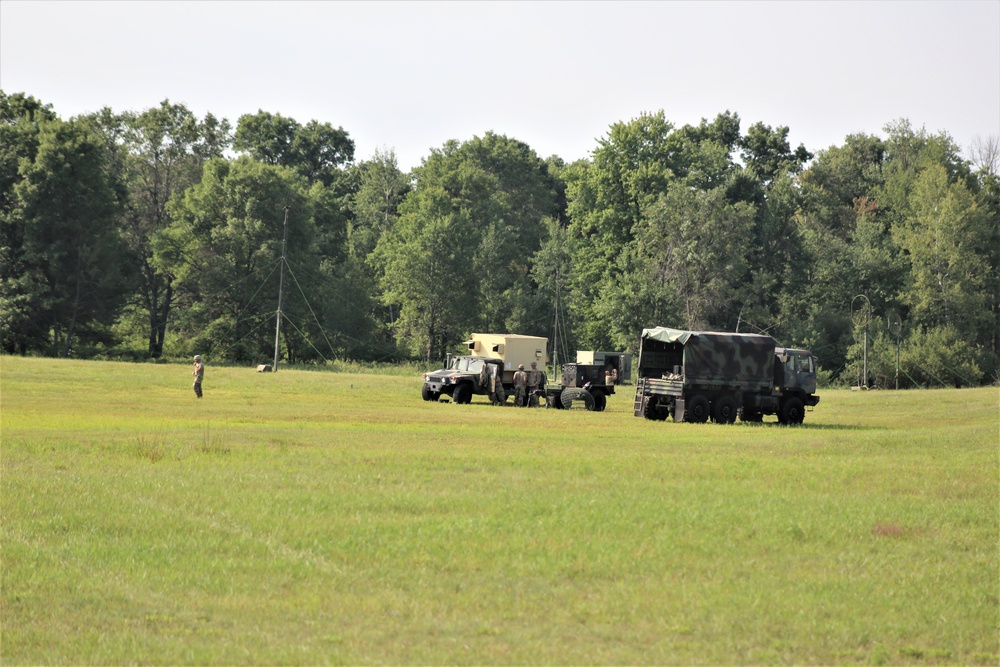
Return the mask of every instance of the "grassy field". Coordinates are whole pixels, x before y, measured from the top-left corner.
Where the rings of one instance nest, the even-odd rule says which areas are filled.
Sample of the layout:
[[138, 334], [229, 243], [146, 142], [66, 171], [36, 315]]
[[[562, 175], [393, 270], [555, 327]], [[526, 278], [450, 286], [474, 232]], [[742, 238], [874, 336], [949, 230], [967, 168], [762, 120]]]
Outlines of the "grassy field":
[[249, 369], [207, 367], [204, 400], [195, 400], [186, 366], [62, 361], [1, 357], [0, 362], [0, 556], [0, 661], [4, 664], [919, 664], [998, 664], [1000, 623], [1000, 389], [881, 392], [826, 391], [804, 426], [672, 424], [634, 418], [629, 387], [610, 399], [606, 413], [492, 407], [479, 396], [468, 406], [423, 402], [419, 377], [294, 371], [260, 375]]

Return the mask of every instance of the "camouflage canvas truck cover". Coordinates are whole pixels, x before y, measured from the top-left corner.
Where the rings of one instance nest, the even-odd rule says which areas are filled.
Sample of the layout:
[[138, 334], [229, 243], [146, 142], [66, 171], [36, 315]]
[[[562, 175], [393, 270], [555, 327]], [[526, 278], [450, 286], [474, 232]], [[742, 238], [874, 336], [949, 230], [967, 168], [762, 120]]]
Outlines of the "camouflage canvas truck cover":
[[761, 422], [764, 415], [777, 415], [780, 423], [797, 424], [803, 421], [806, 406], [815, 406], [820, 400], [816, 395], [815, 360], [809, 351], [777, 347], [773, 338], [764, 335], [715, 332], [698, 332], [658, 327], [643, 330], [642, 334], [634, 410], [636, 415], [660, 421], [672, 416], [675, 421], [733, 423], [738, 415], [744, 421]]

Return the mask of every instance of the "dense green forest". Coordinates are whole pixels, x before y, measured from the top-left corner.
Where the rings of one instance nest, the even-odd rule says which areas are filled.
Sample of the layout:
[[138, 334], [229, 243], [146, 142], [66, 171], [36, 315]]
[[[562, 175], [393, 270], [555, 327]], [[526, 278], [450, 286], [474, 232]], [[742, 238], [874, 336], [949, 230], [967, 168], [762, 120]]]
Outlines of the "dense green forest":
[[860, 383], [866, 339], [870, 385], [894, 387], [898, 348], [901, 386], [963, 386], [997, 382], [1000, 309], [1000, 144], [994, 136], [963, 150], [945, 133], [931, 134], [900, 118], [883, 127], [881, 136], [857, 133], [822, 151], [790, 146], [787, 127], [757, 123], [744, 130], [736, 112], [677, 128], [661, 111], [612, 124], [587, 159], [568, 164], [557, 156], [543, 158], [518, 139], [492, 132], [444, 143], [407, 174], [400, 170], [392, 149], [358, 162], [349, 131], [313, 120], [305, 122], [262, 111], [229, 122], [167, 101], [143, 111], [103, 111], [67, 119], [31, 95], [0, 93], [0, 344], [6, 353], [127, 359], [181, 358], [199, 352], [215, 363], [262, 363], [273, 358], [280, 282], [284, 281], [280, 351], [284, 363], [323, 363], [336, 359], [437, 361], [475, 330], [548, 336], [564, 360], [578, 349], [636, 350], [643, 326], [769, 333], [784, 345], [810, 348], [819, 356], [826, 381]]

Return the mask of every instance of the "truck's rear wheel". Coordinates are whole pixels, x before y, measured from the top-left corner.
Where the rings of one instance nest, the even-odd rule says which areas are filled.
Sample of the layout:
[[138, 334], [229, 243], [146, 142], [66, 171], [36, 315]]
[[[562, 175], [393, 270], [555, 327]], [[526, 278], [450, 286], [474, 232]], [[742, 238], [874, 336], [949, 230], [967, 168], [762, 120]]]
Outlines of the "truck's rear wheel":
[[467, 404], [471, 402], [472, 392], [471, 384], [463, 383], [454, 388], [452, 396], [452, 402], [456, 404]]
[[685, 420], [694, 423], [704, 423], [708, 420], [710, 404], [707, 398], [703, 395], [695, 395], [687, 402]]
[[739, 407], [738, 403], [734, 397], [728, 394], [720, 397], [714, 402], [712, 415], [714, 422], [722, 424], [729, 424], [734, 423], [736, 418]]
[[793, 425], [797, 425], [803, 423], [804, 419], [804, 403], [798, 398], [792, 397], [785, 400], [782, 404], [779, 413], [779, 420], [782, 424]]

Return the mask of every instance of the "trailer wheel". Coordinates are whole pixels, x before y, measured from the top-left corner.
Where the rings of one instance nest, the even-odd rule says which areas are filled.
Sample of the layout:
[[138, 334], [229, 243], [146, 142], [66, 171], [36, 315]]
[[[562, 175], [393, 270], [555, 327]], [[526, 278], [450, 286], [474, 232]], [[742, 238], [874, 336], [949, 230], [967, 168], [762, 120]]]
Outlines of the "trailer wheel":
[[432, 391], [429, 386], [424, 384], [421, 391], [423, 400], [428, 401], [436, 401], [440, 398], [440, 393]]
[[736, 400], [733, 396], [727, 394], [720, 397], [714, 402], [712, 418], [716, 423], [725, 424], [730, 424], [735, 422], [739, 406]]
[[591, 411], [596, 410], [594, 396], [587, 391], [582, 389], [566, 388], [561, 393], [559, 402], [562, 404], [563, 409], [570, 409], [575, 401], [582, 401], [586, 410]]
[[606, 396], [603, 392], [595, 390], [592, 394], [594, 401], [594, 411], [604, 411], [606, 407], [606, 403], [607, 401]]
[[782, 404], [779, 413], [779, 420], [782, 424], [793, 425], [797, 425], [803, 423], [804, 419], [804, 405], [802, 401], [794, 396], [785, 400]]
[[707, 398], [703, 395], [698, 395], [692, 396], [686, 407], [686, 411], [685, 420], [694, 423], [705, 423], [709, 417], [710, 404]]
[[467, 404], [471, 402], [472, 392], [471, 384], [464, 383], [456, 386], [453, 391], [452, 398], [452, 402], [455, 404]]

